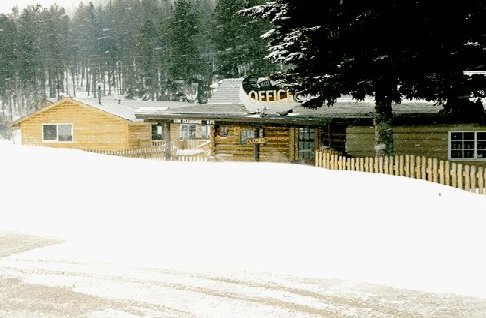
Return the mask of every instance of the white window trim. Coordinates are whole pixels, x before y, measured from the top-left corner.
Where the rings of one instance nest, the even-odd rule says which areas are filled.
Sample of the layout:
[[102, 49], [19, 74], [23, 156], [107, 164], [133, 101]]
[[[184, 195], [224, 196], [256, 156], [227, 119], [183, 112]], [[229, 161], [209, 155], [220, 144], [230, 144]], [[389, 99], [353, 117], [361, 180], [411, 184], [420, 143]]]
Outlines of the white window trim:
[[[449, 131], [448, 134], [448, 160], [453, 161], [486, 161], [486, 158], [477, 158], [477, 143], [478, 139], [477, 137], [477, 133], [486, 133], [486, 131], [480, 130], [476, 131], [464, 130], [457, 130], [455, 131]], [[452, 133], [474, 133], [474, 158], [452, 158], [451, 153], [452, 153], [452, 149], [451, 145], [452, 143], [452, 139], [451, 137]]]
[[[256, 133], [254, 128], [241, 128], [240, 133], [240, 144], [242, 145], [246, 145], [253, 146], [249, 144], [247, 144], [247, 140], [249, 139], [256, 138]], [[244, 141], [243, 134], [244, 136], [244, 131], [251, 132], [249, 135], [252, 135], [252, 137], [246, 137], [246, 138]]]
[[[179, 135], [179, 139], [180, 141], [187, 140], [196, 140], [197, 138], [197, 125], [195, 124], [181, 124], [180, 126]], [[188, 137], [189, 137], [190, 130], [189, 128], [190, 126], [194, 126], [195, 129], [194, 134], [194, 139], [188, 138], [183, 138], [183, 127], [187, 127], [188, 131], [187, 129]]]
[[[74, 140], [73, 129], [74, 131], [74, 125], [71, 123], [43, 123], [41, 129], [42, 143], [72, 143]], [[58, 128], [56, 132], [57, 132], [56, 140], [45, 140], [44, 137], [44, 126], [46, 126], [47, 125], [57, 125], [55, 126], [64, 125], [70, 125], [71, 127], [71, 134], [72, 140], [70, 141], [59, 141], [59, 139]]]

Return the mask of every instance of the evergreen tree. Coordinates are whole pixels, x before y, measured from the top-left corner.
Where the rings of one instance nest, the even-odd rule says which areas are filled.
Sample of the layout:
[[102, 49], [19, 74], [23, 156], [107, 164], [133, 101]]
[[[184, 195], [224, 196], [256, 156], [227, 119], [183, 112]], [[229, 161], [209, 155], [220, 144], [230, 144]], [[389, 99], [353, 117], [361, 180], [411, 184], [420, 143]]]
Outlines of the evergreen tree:
[[440, 102], [449, 101], [459, 94], [481, 96], [478, 84], [472, 86], [472, 79], [465, 76], [462, 71], [482, 67], [477, 58], [484, 47], [484, 28], [477, 23], [484, 15], [484, 2], [437, 3], [433, 1], [381, 0], [368, 1], [346, 0], [323, 1], [318, 9], [315, 1], [307, 0], [298, 1], [278, 0], [244, 10], [242, 14], [263, 18], [272, 22], [273, 28], [266, 35], [270, 42], [270, 55], [275, 61], [285, 63], [290, 69], [274, 75], [282, 80], [294, 86], [305, 99], [304, 107], [320, 107], [326, 104], [331, 105], [343, 94], [350, 94], [357, 99], [364, 99], [368, 94], [375, 97], [375, 146], [377, 155], [391, 155], [394, 151], [392, 128], [392, 102], [400, 102], [402, 98], [424, 98]]
[[243, 76], [250, 72], [256, 72], [264, 73], [270, 71], [271, 67], [269, 62], [264, 59], [267, 53], [266, 44], [260, 37], [269, 27], [268, 23], [254, 20], [244, 16], [239, 15], [238, 12], [247, 6], [256, 4], [261, 1], [254, 0], [252, 1], [240, 0], [219, 0], [216, 5], [213, 17], [213, 33], [212, 40], [217, 51], [217, 63], [220, 75], [227, 77], [234, 77]]
[[[64, 9], [56, 5], [54, 5], [47, 9], [42, 10], [40, 17], [40, 22], [38, 25], [38, 31], [41, 59], [39, 62], [43, 64], [48, 83], [49, 97], [59, 97], [60, 92], [64, 92], [67, 87], [64, 82], [68, 56], [68, 46], [67, 42], [69, 29], [69, 19], [66, 14]], [[46, 90], [45, 85], [45, 81], [41, 85], [44, 96]]]
[[11, 100], [13, 87], [15, 80], [17, 58], [16, 37], [17, 36], [16, 27], [12, 19], [5, 15], [0, 15], [0, 43], [3, 43], [0, 47], [0, 98], [3, 104], [3, 110], [2, 108], [3, 115], [12, 115], [11, 108]]
[[146, 20], [141, 29], [137, 49], [137, 54], [139, 58], [140, 68], [140, 87], [141, 95], [154, 101], [158, 85], [157, 76], [158, 68], [154, 67], [157, 63], [156, 58], [157, 38], [158, 40], [157, 31], [154, 24], [151, 20]]
[[168, 36], [167, 40], [169, 45], [169, 58], [170, 64], [169, 69], [170, 77], [174, 83], [173, 88], [180, 97], [187, 94], [187, 90], [190, 90], [190, 85], [196, 80], [201, 78], [203, 71], [203, 65], [197, 41], [198, 35], [200, 29], [199, 24], [200, 20], [195, 5], [191, 2], [187, 0], [175, 0], [173, 14], [170, 18], [169, 25]]
[[41, 21], [41, 14], [42, 8], [39, 4], [35, 6], [29, 6], [23, 10], [17, 20], [17, 28], [18, 32], [17, 43], [17, 61], [16, 66], [17, 72], [16, 85], [15, 90], [16, 90], [14, 103], [17, 107], [17, 115], [25, 115], [28, 110], [35, 107], [36, 101], [40, 100], [45, 95], [43, 90], [45, 81], [45, 75], [43, 71], [43, 61], [41, 51], [41, 42], [38, 34]]

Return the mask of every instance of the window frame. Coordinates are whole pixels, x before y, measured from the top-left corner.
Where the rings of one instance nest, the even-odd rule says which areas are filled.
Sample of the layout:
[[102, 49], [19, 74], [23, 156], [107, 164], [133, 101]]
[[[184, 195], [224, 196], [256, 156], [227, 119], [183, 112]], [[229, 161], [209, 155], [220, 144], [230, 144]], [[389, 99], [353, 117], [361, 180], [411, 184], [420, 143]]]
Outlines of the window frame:
[[212, 139], [211, 138], [211, 125], [203, 124], [201, 126], [200, 124], [201, 130], [201, 138], [199, 139], [206, 140]]
[[[247, 144], [247, 140], [250, 139], [257, 138], [255, 137], [256, 135], [255, 128], [241, 128], [240, 131], [240, 144], [243, 145], [250, 145], [248, 144]], [[247, 135], [253, 135], [251, 137]], [[246, 133], [246, 132], [250, 132], [247, 134]]]
[[219, 133], [219, 137], [223, 138], [227, 138], [229, 134], [229, 127], [227, 126], [220, 126], [218, 127]]
[[[486, 134], [486, 131], [480, 130], [473, 131], [469, 130], [460, 130], [456, 131], [448, 131], [448, 160], [453, 161], [486, 161], [486, 154], [483, 158], [478, 158], [478, 145], [478, 141], [485, 142], [486, 144], [486, 138], [478, 140], [478, 133], [482, 133]], [[472, 140], [462, 138], [461, 141], [473, 141], [473, 148], [469, 149], [463, 148], [457, 149], [462, 151], [467, 150], [473, 150], [473, 158], [452, 158], [452, 152], [456, 149], [452, 149], [452, 133], [474, 133], [474, 139]], [[486, 149], [479, 149], [479, 150], [484, 150], [486, 153]]]
[[[297, 141], [297, 146], [298, 160], [315, 160], [315, 151], [316, 143], [315, 139], [316, 133], [316, 127], [297, 127], [298, 136]], [[313, 148], [305, 148], [300, 146], [302, 145], [307, 145]]]
[[[156, 123], [158, 124], [153, 124], [151, 130], [151, 136], [152, 140], [156, 140], [157, 141], [161, 140], [165, 140], [164, 128], [162, 124]], [[160, 129], [160, 134], [159, 131], [159, 127]]]
[[[179, 135], [179, 139], [180, 141], [185, 140], [196, 140], [197, 138], [197, 125], [195, 124], [181, 124], [180, 126]], [[184, 127], [187, 127], [187, 134], [188, 138], [184, 138], [184, 133], [183, 135]], [[190, 131], [191, 133], [191, 131], [190, 127], [193, 126], [194, 128], [194, 135], [193, 133], [194, 138], [190, 138], [191, 136]]]
[[[41, 126], [41, 133], [42, 143], [72, 143], [74, 140], [74, 136], [73, 131], [74, 133], [74, 124], [72, 123], [43, 123]], [[70, 126], [70, 140], [59, 140], [59, 126]], [[44, 127], [47, 126], [55, 126], [56, 128], [56, 139], [54, 140], [46, 140], [45, 137], [45, 132]]]

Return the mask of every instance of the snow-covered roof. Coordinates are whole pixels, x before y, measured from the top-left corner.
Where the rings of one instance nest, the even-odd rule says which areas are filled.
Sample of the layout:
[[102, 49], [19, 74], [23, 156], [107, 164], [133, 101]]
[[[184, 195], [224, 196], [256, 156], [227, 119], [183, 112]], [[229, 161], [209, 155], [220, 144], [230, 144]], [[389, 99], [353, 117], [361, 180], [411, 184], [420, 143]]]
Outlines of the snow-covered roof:
[[208, 101], [208, 104], [241, 104], [240, 98], [239, 91], [242, 85], [243, 78], [232, 78], [230, 79], [225, 79], [221, 80], [219, 84]]
[[135, 118], [135, 112], [148, 113], [166, 110], [172, 108], [178, 108], [189, 107], [193, 105], [187, 102], [171, 101], [148, 101], [127, 99], [114, 96], [102, 96], [100, 105], [98, 98], [73, 98], [73, 99], [82, 103], [109, 113], [134, 122], [142, 120]]
[[119, 103], [115, 100], [102, 99], [101, 105], [98, 101], [98, 99], [92, 98], [89, 99], [85, 98], [80, 99], [76, 98], [72, 98], [76, 101], [111, 114], [133, 122], [142, 121], [136, 118], [134, 109], [124, 104]]
[[[348, 95], [338, 99], [334, 105], [330, 107], [325, 106], [315, 109], [303, 107], [301, 104], [285, 102], [250, 103], [243, 98], [242, 79], [228, 79], [222, 80], [219, 87], [207, 104], [199, 104], [181, 108], [179, 107], [158, 111], [139, 113], [137, 117], [146, 119], [155, 118], [159, 119], [180, 117], [184, 116], [188, 117], [214, 119], [233, 119], [238, 118], [242, 121], [254, 121], [261, 117], [268, 121], [283, 121], [287, 118], [306, 120], [307, 119], [326, 120], [334, 118], [344, 119], [367, 118], [372, 118], [374, 113], [375, 101], [373, 97], [368, 97], [362, 101], [356, 101]], [[393, 104], [392, 108], [395, 116], [412, 117], [423, 115], [432, 116], [437, 115], [441, 107], [436, 105], [432, 102], [421, 100], [404, 100], [399, 104]], [[268, 109], [262, 114], [264, 105], [273, 105]]]
[[[363, 101], [357, 101], [345, 96], [344, 98], [339, 98], [334, 105], [329, 107], [325, 106], [315, 109], [304, 107], [300, 105], [292, 109], [292, 113], [294, 116], [299, 115], [305, 116], [328, 117], [353, 118], [354, 117], [372, 117], [375, 111], [375, 102], [373, 98], [368, 98]], [[436, 105], [432, 102], [421, 100], [405, 100], [398, 104], [393, 104], [392, 108], [394, 115], [404, 115], [437, 114], [442, 107]]]

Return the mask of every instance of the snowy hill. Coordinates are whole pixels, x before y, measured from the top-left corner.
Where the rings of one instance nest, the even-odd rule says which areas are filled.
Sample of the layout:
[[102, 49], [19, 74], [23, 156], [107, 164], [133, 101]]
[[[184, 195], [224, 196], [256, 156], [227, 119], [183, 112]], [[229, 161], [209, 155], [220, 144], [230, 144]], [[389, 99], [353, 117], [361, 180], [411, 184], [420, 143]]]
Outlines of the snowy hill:
[[[326, 170], [309, 166], [263, 163], [216, 163], [162, 162], [106, 156], [79, 151], [20, 146], [0, 141], [2, 176], [0, 185], [1, 205], [0, 242], [4, 233], [28, 234], [44, 238], [38, 249], [5, 253], [8, 257], [0, 258], [0, 287], [3, 278], [46, 288], [67, 288], [78, 297], [99, 297], [148, 303], [187, 311], [187, 315], [166, 312], [162, 317], [239, 317], [282, 317], [280, 300], [317, 308], [324, 303], [316, 300], [325, 293], [353, 293], [356, 301], [373, 293], [379, 298], [402, 297], [401, 310], [426, 317], [463, 317], [462, 306], [471, 311], [467, 317], [484, 317], [486, 313], [486, 257], [484, 253], [486, 209], [486, 197], [423, 181], [383, 175]], [[118, 315], [101, 305], [96, 314], [80, 313], [78, 317], [143, 317], [135, 313]], [[338, 310], [340, 317], [368, 317], [354, 304]], [[246, 300], [230, 301], [229, 293], [238, 293], [230, 287], [232, 281], [246, 282], [237, 288], [245, 289]], [[430, 293], [450, 293], [455, 295], [434, 296], [434, 302], [415, 303]], [[313, 314], [294, 313], [296, 307], [287, 311], [291, 317], [309, 317]], [[265, 297], [276, 302], [263, 305], [251, 298]], [[213, 295], [222, 285], [226, 284], [224, 296]], [[382, 284], [379, 290], [362, 287], [366, 284]], [[279, 282], [278, 298], [269, 288]], [[304, 285], [307, 297], [294, 291]], [[408, 295], [404, 289], [417, 290], [418, 294]], [[40, 313], [39, 317], [56, 317], [50, 313]], [[478, 297], [484, 299], [460, 298], [464, 296]], [[45, 240], [55, 240], [46, 246]], [[392, 315], [378, 317], [402, 317]]]

